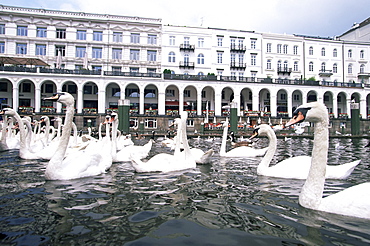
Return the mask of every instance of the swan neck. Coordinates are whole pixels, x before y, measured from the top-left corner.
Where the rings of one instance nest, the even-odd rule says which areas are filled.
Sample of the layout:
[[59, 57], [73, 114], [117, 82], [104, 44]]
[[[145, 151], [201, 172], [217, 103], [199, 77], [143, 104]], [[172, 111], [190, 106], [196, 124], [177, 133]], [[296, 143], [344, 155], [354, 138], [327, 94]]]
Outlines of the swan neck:
[[66, 114], [62, 133], [59, 142], [58, 148], [56, 152], [54, 154], [49, 163], [49, 164], [54, 163], [61, 165], [66, 152], [67, 147], [69, 143], [72, 127], [73, 118], [74, 114], [74, 108], [73, 104], [71, 105], [66, 105]]
[[222, 140], [220, 150], [220, 154], [225, 154], [226, 152], [226, 142], [227, 138], [228, 126], [224, 126], [223, 131]]
[[263, 158], [257, 168], [257, 173], [261, 175], [265, 174], [264, 173], [268, 168], [270, 164], [272, 159], [275, 154], [277, 146], [277, 139], [275, 134], [271, 128], [267, 130], [267, 133], [266, 133], [269, 140], [268, 150]]
[[319, 206], [322, 198], [324, 187], [326, 170], [328, 149], [328, 142], [329, 138], [328, 129], [328, 120], [324, 120], [320, 122], [315, 122], [314, 135], [314, 140], [312, 152], [312, 156], [311, 165], [308, 176], [300, 194], [299, 201], [301, 205], [308, 208], [317, 209]]

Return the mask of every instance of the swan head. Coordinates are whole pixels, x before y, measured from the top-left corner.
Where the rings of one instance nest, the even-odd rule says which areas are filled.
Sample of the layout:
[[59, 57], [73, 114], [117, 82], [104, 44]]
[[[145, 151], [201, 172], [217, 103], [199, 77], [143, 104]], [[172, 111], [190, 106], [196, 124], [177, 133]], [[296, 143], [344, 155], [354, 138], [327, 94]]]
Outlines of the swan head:
[[47, 116], [42, 116], [39, 121], [39, 123], [45, 122], [49, 121], [49, 117]]
[[74, 97], [70, 94], [66, 92], [60, 92], [58, 93], [54, 93], [52, 97], [44, 98], [44, 100], [51, 101], [59, 102], [67, 106], [69, 106], [74, 105], [75, 99], [74, 101]]
[[268, 132], [271, 131], [271, 127], [269, 125], [265, 124], [260, 124], [262, 125], [258, 125], [253, 131], [252, 136], [248, 139], [251, 140], [259, 136], [263, 136], [267, 135]]
[[304, 122], [302, 121], [317, 122], [328, 121], [329, 117], [328, 116], [328, 112], [327, 108], [323, 103], [317, 102], [311, 102], [309, 103], [303, 104], [296, 109], [293, 113], [293, 117], [292, 118], [285, 126], [290, 126], [299, 123]]
[[13, 116], [17, 113], [16, 112], [14, 109], [10, 108], [4, 108], [1, 112], [1, 114]]

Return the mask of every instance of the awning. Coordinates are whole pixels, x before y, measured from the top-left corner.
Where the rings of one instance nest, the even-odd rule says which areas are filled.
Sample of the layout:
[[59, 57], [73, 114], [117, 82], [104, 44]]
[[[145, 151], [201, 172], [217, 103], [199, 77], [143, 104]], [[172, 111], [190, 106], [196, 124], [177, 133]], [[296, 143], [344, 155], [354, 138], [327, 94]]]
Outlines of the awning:
[[[179, 101], [166, 101], [165, 104], [167, 106], [179, 106]], [[189, 104], [185, 102], [184, 101], [184, 106], [187, 106]]]
[[16, 57], [0, 56], [0, 64], [3, 65], [26, 65], [45, 66], [50, 66], [39, 58], [30, 58]]

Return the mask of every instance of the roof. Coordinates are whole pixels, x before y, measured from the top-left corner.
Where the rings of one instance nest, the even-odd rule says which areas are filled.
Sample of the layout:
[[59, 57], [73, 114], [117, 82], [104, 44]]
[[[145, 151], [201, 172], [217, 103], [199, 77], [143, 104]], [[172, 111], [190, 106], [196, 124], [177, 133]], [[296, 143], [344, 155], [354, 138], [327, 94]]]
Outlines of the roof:
[[18, 57], [0, 56], [0, 64], [3, 65], [7, 64], [16, 65], [26, 65], [43, 66], [49, 66], [49, 64], [38, 58], [30, 58]]
[[343, 36], [355, 30], [356, 29], [363, 27], [369, 24], [370, 22], [370, 18], [368, 18], [360, 23], [355, 23], [349, 30], [339, 36]]

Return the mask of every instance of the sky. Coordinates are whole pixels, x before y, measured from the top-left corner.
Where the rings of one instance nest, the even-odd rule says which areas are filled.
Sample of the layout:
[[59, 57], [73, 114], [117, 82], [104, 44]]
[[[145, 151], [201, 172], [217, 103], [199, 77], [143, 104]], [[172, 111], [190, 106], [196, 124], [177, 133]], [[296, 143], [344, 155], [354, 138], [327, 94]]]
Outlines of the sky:
[[289, 34], [295, 34], [311, 36], [330, 37], [339, 36], [351, 28], [354, 23], [360, 23], [370, 17], [370, 0], [244, 0], [233, 0], [229, 1], [223, 0], [184, 0], [180, 1], [176, 0], [61, 0], [0, 0], [0, 4], [11, 6], [82, 12], [156, 18], [162, 19], [162, 24], [177, 25], [182, 26], [222, 28], [268, 33]]

